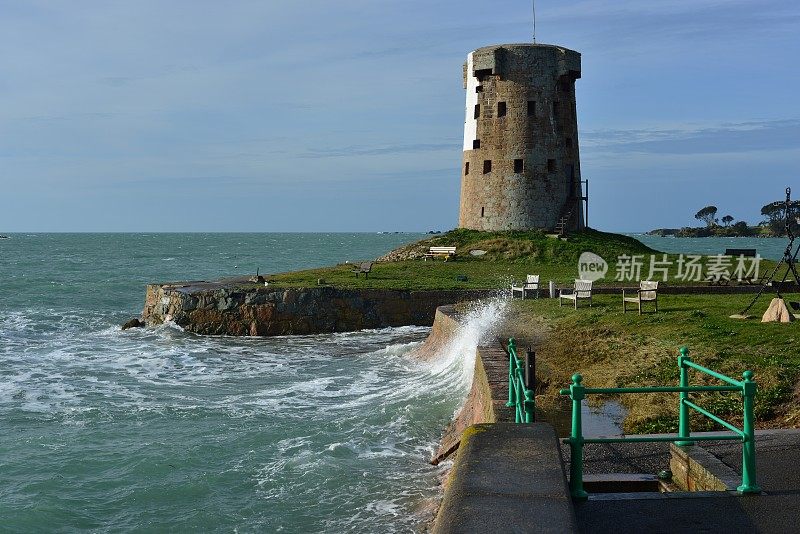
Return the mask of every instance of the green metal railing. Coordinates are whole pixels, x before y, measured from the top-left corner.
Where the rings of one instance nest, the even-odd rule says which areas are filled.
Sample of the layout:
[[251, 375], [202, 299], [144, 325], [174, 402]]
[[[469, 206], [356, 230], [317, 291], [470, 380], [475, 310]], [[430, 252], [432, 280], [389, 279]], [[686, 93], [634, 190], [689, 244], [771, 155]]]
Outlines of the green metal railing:
[[[742, 493], [761, 493], [756, 481], [755, 450], [753, 405], [756, 388], [752, 371], [744, 371], [742, 382], [699, 365], [691, 361], [687, 347], [681, 347], [678, 359], [680, 371], [680, 382], [678, 387], [597, 388], [587, 388], [582, 385], [582, 377], [579, 373], [572, 376], [572, 383], [569, 388], [560, 390], [560, 394], [570, 396], [572, 403], [572, 423], [571, 436], [567, 439], [571, 449], [570, 476], [570, 492], [574, 499], [586, 499], [588, 495], [583, 487], [583, 448], [586, 443], [651, 442], [667, 442], [672, 441], [679, 446], [691, 445], [698, 441], [741, 440], [743, 445], [742, 452], [742, 484], [736, 489]], [[677, 436], [642, 436], [611, 438], [584, 438], [582, 430], [581, 403], [587, 394], [660, 393], [680, 393], [679, 410], [679, 430]], [[741, 392], [743, 399], [743, 429], [738, 428], [690, 401], [688, 395], [693, 392]], [[735, 434], [691, 436], [689, 413], [690, 408], [723, 426]], [[694, 369], [718, 379], [728, 384], [723, 386], [689, 386], [688, 369]]]
[[527, 386], [526, 388], [525, 371], [517, 355], [516, 344], [514, 339], [510, 338], [508, 343], [509, 365], [509, 397], [506, 406], [514, 408], [516, 423], [530, 423], [534, 421], [535, 415], [535, 393], [532, 382], [530, 390]]

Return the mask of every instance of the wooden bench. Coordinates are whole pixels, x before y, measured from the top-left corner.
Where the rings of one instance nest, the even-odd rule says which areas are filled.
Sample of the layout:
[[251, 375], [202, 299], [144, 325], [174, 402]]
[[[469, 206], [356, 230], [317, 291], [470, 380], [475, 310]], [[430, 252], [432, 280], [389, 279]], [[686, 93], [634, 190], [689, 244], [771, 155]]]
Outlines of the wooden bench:
[[563, 289], [559, 290], [559, 306], [562, 306], [562, 299], [572, 300], [574, 303], [574, 308], [577, 309], [578, 305], [578, 300], [587, 299], [591, 308], [592, 304], [592, 281], [577, 279], [574, 282], [574, 287], [571, 289]]
[[747, 257], [751, 257], [755, 258], [757, 254], [756, 249], [746, 249], [730, 248], [726, 248], [724, 256], [733, 256], [737, 257], [742, 256]]
[[427, 260], [430, 256], [431, 258], [442, 257], [447, 261], [451, 257], [455, 256], [456, 252], [456, 246], [434, 246], [429, 248], [429, 252], [424, 254], [424, 259]]
[[373, 264], [373, 262], [362, 262], [358, 267], [354, 268], [351, 272], [355, 273], [355, 274], [358, 279], [359, 274], [364, 274], [367, 279], [370, 272]]
[[526, 293], [533, 293], [535, 298], [539, 298], [539, 283], [540, 275], [532, 275], [528, 274], [526, 278], [526, 282], [520, 286], [511, 285], [511, 292], [512, 300], [518, 293], [522, 299], [525, 299]]
[[628, 288], [627, 291], [636, 291], [637, 293], [635, 297], [626, 297], [626, 290], [624, 287], [622, 291], [623, 301], [623, 313], [627, 313], [627, 303], [636, 303], [638, 306], [638, 312], [640, 316], [642, 313], [642, 306], [644, 302], [653, 302], [655, 306], [655, 312], [659, 311], [658, 310], [657, 291], [658, 287], [658, 281], [640, 281], [640, 285], [638, 289], [634, 289]]

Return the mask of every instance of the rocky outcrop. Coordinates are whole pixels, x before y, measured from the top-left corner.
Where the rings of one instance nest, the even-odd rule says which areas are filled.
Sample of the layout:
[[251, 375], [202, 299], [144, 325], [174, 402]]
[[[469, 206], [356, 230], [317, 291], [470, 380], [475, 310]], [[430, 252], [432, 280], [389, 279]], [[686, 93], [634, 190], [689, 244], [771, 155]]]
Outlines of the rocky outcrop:
[[123, 330], [134, 328], [138, 328], [146, 326], [145, 323], [138, 318], [133, 318], [122, 325], [121, 328]]
[[365, 289], [340, 289], [332, 287], [300, 288], [282, 288], [266, 287], [244, 281], [235, 280], [215, 282], [193, 282], [147, 286], [143, 319], [149, 326], [171, 321], [188, 331], [200, 334], [246, 336], [265, 336], [338, 332], [406, 325], [432, 325], [437, 306], [490, 296], [491, 291], [447, 290], [417, 291]]

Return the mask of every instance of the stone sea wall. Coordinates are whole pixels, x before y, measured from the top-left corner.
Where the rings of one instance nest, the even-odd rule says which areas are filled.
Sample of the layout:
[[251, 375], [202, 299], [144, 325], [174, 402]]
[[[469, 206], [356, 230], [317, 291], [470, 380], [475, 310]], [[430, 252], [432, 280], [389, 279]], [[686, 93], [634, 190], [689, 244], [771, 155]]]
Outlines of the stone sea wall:
[[[473, 424], [511, 421], [511, 410], [505, 406], [505, 400], [496, 399], [507, 399], [507, 355], [498, 343], [477, 347], [472, 384], [464, 404], [444, 432], [438, 449], [431, 459], [431, 463], [437, 464], [452, 454], [459, 446], [463, 432]], [[414, 356], [421, 359], [432, 359], [442, 354], [442, 350], [455, 336], [463, 323], [461, 316], [453, 306], [441, 306], [436, 310], [435, 319], [430, 334], [423, 344], [414, 352]]]
[[417, 325], [428, 326], [432, 324], [438, 306], [487, 297], [494, 292], [478, 290], [435, 290], [425, 291], [358, 289], [339, 289], [331, 287], [303, 288], [279, 288], [219, 282], [186, 282], [188, 283], [148, 285], [142, 319], [148, 325], [157, 325], [169, 320], [191, 332], [210, 335], [259, 336], [329, 333], [395, 326]]

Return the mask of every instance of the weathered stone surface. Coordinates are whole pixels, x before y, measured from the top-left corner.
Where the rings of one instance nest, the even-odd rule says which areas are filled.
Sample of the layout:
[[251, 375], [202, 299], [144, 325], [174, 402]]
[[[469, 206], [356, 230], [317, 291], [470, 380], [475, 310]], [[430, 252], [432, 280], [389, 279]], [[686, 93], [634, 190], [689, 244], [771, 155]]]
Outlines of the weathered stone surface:
[[699, 445], [689, 446], [678, 446], [671, 442], [670, 447], [670, 468], [673, 474], [672, 481], [680, 488], [685, 491], [734, 491], [741, 482], [741, 477], [732, 469]]
[[[430, 461], [435, 465], [441, 462], [458, 449], [463, 433], [469, 426], [480, 423], [509, 422], [514, 420], [512, 410], [505, 405], [508, 394], [507, 364], [508, 358], [507, 353], [498, 346], [479, 346], [476, 350], [476, 355], [472, 385], [464, 404], [454, 419], [445, 430], [438, 449]], [[459, 326], [459, 317], [452, 306], [443, 306], [438, 308], [431, 333], [422, 346], [415, 352], [415, 356], [425, 359], [433, 358], [454, 335]]]
[[156, 325], [170, 320], [189, 331], [201, 334], [247, 336], [263, 336], [336, 332], [407, 325], [431, 325], [437, 306], [490, 296], [494, 292], [464, 290], [418, 291], [361, 289], [339, 289], [331, 287], [296, 288], [275, 288], [226, 282], [192, 282], [183, 284], [147, 285], [143, 319], [147, 325]]
[[[483, 47], [471, 52], [464, 67], [464, 83], [467, 98], [459, 222], [459, 227], [482, 230], [554, 229], [561, 216], [571, 211], [570, 228], [583, 226], [581, 210], [574, 198], [581, 196], [577, 119], [574, 84], [581, 72], [580, 53], [562, 47], [527, 43]], [[483, 166], [490, 161], [490, 170]]]

